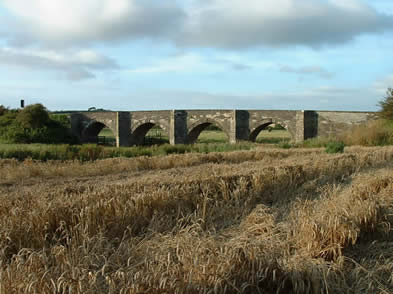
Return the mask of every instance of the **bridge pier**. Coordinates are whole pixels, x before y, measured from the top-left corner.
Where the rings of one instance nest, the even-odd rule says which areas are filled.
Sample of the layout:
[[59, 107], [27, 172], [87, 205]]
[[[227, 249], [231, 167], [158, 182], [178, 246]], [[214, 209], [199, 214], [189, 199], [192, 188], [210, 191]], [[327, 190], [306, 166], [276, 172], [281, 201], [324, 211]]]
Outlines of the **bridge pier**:
[[241, 141], [249, 141], [250, 139], [250, 116], [249, 111], [243, 110], [235, 110], [234, 113], [233, 125], [234, 133], [233, 131], [234, 137], [231, 141], [231, 143], [235, 143]]
[[187, 118], [187, 112], [183, 110], [172, 110], [170, 114], [170, 121], [169, 140], [171, 145], [180, 144], [187, 144], [188, 142]]
[[130, 146], [131, 136], [130, 132], [131, 126], [131, 119], [130, 112], [117, 112], [116, 131], [115, 135], [116, 139], [116, 147], [125, 147]]

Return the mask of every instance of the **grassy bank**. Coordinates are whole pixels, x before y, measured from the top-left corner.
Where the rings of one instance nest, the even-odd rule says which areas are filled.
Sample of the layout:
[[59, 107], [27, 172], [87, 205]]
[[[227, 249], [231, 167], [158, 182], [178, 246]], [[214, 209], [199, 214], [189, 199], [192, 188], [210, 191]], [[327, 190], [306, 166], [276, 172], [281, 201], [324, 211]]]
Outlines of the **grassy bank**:
[[171, 154], [199, 153], [222, 152], [240, 150], [249, 150], [255, 147], [255, 144], [248, 142], [236, 143], [238, 144], [220, 143], [204, 143], [189, 145], [173, 145], [166, 144], [162, 145], [146, 146], [124, 147], [119, 148], [113, 147], [106, 147], [94, 144], [76, 145], [56, 145], [34, 144], [0, 144], [0, 158], [6, 159], [9, 158], [14, 158], [18, 160], [24, 160], [27, 158], [44, 161], [49, 160], [74, 160], [87, 161], [99, 159], [121, 157], [126, 157], [128, 158], [142, 156], [159, 156]]

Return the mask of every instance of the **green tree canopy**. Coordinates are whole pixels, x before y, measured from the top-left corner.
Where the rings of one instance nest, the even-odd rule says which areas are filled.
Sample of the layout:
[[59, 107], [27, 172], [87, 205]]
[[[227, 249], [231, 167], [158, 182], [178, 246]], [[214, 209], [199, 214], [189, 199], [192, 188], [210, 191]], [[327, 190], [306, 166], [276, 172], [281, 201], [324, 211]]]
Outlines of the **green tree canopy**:
[[7, 108], [2, 105], [0, 105], [0, 116], [6, 113], [7, 112]]
[[393, 120], [393, 88], [388, 88], [385, 99], [379, 102], [379, 106], [381, 107], [380, 111], [380, 115], [381, 117], [389, 120]]
[[34, 104], [26, 107], [21, 111], [18, 114], [16, 119], [20, 123], [22, 127], [26, 128], [35, 129], [40, 128], [46, 125], [49, 121], [49, 116], [48, 112], [45, 107], [41, 104]]

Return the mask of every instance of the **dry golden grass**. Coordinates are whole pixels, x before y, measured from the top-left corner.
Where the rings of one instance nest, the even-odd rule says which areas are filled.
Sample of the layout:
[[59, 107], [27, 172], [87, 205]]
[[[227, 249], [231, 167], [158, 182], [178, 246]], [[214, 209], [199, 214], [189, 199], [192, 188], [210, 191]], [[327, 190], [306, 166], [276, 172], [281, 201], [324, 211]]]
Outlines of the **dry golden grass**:
[[0, 160], [0, 293], [317, 293], [393, 293], [393, 236], [391, 228], [393, 221], [393, 147], [372, 148], [350, 147], [342, 154], [329, 156], [321, 149], [261, 150], [226, 153], [173, 155], [165, 157], [103, 160], [90, 163], [66, 162], [67, 163]]
[[359, 125], [354, 127], [350, 131], [343, 134], [340, 139], [344, 141], [348, 145], [376, 146], [393, 145], [393, 125], [391, 121], [379, 120], [374, 120], [376, 121], [371, 121], [366, 124]]

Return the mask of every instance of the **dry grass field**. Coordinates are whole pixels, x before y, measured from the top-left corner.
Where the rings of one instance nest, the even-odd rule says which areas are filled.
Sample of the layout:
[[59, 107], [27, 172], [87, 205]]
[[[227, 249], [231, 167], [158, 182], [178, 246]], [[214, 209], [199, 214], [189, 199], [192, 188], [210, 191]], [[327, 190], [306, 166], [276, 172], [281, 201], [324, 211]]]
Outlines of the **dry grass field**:
[[261, 149], [223, 153], [170, 155], [160, 157], [116, 158], [84, 163], [77, 161], [62, 162], [52, 161], [47, 162], [0, 160], [0, 293], [393, 293], [393, 147], [346, 147], [344, 154], [328, 155], [322, 149]]

